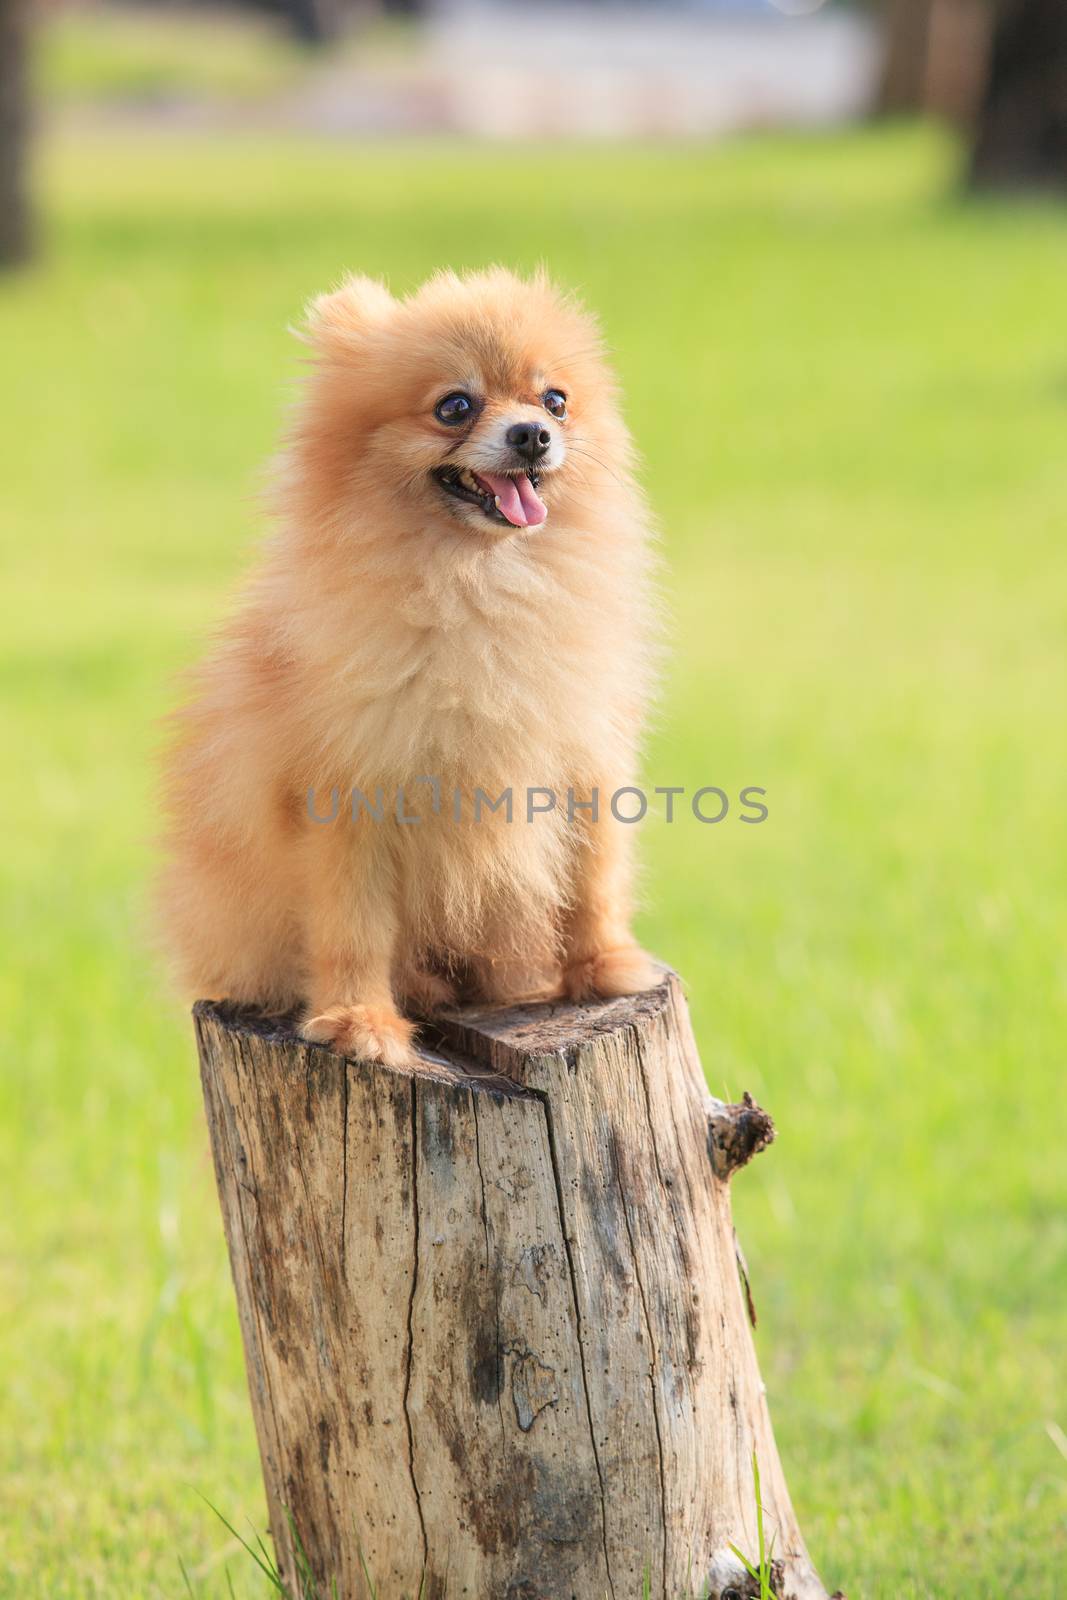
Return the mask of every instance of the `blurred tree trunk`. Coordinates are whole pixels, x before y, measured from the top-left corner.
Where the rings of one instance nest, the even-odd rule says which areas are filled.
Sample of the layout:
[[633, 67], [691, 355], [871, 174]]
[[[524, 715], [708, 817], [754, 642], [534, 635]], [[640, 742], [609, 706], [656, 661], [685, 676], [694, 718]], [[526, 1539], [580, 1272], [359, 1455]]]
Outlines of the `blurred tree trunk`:
[[331, 44], [338, 36], [341, 30], [341, 7], [337, 0], [288, 0], [287, 10], [294, 33], [302, 42], [313, 45]]
[[990, 67], [972, 156], [971, 181], [976, 188], [1067, 188], [1067, 0], [998, 0]]
[[887, 0], [886, 51], [879, 97], [879, 112], [888, 115], [913, 112], [924, 106], [927, 59], [930, 31], [932, 0]]
[[886, 11], [886, 45], [878, 107], [881, 114], [929, 113], [964, 127], [971, 127], [986, 78], [991, 0], [888, 0]]
[[285, 0], [284, 9], [294, 33], [301, 41], [313, 45], [330, 45], [355, 28], [362, 26], [383, 13], [410, 15], [421, 14], [425, 8], [423, 0]]
[[925, 110], [971, 133], [987, 79], [992, 15], [992, 0], [933, 0], [929, 23], [923, 105]]
[[0, 268], [22, 261], [29, 252], [29, 223], [25, 187], [26, 135], [27, 131], [26, 36], [27, 9], [24, 0], [0, 0]]

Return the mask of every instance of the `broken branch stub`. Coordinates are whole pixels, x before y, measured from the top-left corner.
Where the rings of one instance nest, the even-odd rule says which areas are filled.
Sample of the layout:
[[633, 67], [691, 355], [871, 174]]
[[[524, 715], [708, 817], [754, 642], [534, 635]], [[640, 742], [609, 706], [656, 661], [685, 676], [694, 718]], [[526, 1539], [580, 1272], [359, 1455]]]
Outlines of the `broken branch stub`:
[[708, 1126], [707, 1142], [708, 1154], [717, 1176], [725, 1180], [773, 1142], [776, 1133], [771, 1116], [754, 1102], [750, 1093], [746, 1090], [740, 1103], [713, 1102], [707, 1114]]

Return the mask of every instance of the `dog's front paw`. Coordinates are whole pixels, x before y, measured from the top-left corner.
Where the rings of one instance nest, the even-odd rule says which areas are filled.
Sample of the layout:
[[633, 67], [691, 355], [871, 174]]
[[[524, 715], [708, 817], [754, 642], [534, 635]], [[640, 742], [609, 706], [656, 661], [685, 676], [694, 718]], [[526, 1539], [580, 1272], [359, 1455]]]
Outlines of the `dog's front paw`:
[[411, 1045], [414, 1027], [390, 1006], [358, 1004], [331, 1006], [307, 1019], [301, 1029], [304, 1039], [327, 1046], [342, 1055], [380, 1063], [393, 1068], [408, 1068], [416, 1062], [417, 1056]]
[[563, 989], [566, 996], [575, 1001], [596, 997], [613, 998], [641, 993], [656, 986], [662, 977], [648, 956], [636, 945], [628, 944], [599, 952], [568, 965], [564, 972]]

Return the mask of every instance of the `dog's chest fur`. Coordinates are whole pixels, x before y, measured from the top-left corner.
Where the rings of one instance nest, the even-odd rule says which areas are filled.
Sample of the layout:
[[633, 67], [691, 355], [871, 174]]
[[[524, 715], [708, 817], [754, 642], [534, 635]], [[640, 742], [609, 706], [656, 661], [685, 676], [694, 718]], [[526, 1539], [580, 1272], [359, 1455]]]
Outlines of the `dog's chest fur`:
[[[358, 780], [396, 782], [425, 773], [449, 782], [506, 782], [554, 786], [605, 741], [605, 691], [621, 671], [619, 634], [610, 640], [591, 617], [586, 593], [589, 577], [573, 559], [559, 566], [550, 559], [552, 551], [534, 552], [517, 544], [428, 562], [424, 570], [390, 586], [390, 594], [364, 595], [357, 627], [348, 626], [337, 678], [346, 703], [343, 719], [345, 754]], [[601, 588], [602, 609], [611, 610], [610, 597]]]

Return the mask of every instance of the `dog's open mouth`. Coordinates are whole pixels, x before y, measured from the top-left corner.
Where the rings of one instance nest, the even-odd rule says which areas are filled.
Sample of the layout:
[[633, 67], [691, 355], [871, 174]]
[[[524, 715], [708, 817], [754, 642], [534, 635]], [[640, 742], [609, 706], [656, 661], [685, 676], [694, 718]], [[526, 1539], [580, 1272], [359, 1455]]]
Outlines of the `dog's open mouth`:
[[547, 508], [537, 493], [540, 475], [533, 469], [513, 475], [478, 473], [464, 467], [448, 465], [436, 469], [433, 475], [440, 486], [451, 495], [476, 506], [491, 520], [511, 527], [534, 527], [544, 522], [548, 514]]

